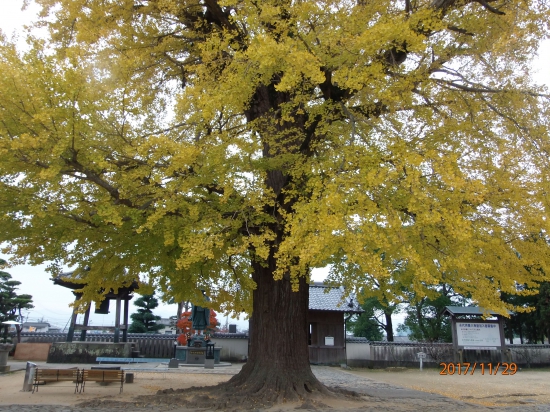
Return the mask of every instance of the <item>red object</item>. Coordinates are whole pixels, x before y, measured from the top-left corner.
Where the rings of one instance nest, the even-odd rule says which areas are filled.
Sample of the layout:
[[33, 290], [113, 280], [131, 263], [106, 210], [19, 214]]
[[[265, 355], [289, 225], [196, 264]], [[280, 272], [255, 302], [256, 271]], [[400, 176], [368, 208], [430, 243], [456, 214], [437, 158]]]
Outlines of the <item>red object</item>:
[[[182, 314], [180, 319], [177, 323], [177, 328], [181, 329], [182, 333], [177, 337], [177, 341], [183, 346], [187, 345], [187, 334], [191, 335], [193, 333], [192, 326], [192, 322], [188, 319], [191, 315], [191, 311], [187, 311]], [[218, 324], [216, 317], [217, 313], [213, 310], [210, 310], [210, 325], [208, 329], [203, 333], [213, 333], [215, 330]]]

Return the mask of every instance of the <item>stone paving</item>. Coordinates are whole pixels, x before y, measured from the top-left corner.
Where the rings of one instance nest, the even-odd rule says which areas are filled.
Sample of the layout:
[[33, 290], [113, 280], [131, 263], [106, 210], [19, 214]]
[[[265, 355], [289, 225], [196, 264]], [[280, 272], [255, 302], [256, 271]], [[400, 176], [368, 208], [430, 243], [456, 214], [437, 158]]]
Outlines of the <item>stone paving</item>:
[[[376, 381], [372, 379], [358, 376], [337, 368], [330, 367], [312, 366], [313, 373], [327, 386], [355, 391], [361, 394], [366, 398], [366, 402], [344, 410], [326, 409], [332, 412], [368, 412], [381, 411], [404, 412], [423, 411], [421, 412], [442, 411], [478, 412], [483, 411], [528, 412], [550, 412], [550, 405], [523, 405], [515, 407], [486, 407], [475, 404], [466, 403], [439, 395], [409, 389]], [[133, 411], [164, 412], [168, 410], [186, 412], [191, 412], [193, 409], [183, 409], [173, 405], [139, 407], [130, 403], [122, 402], [118, 404], [112, 403], [107, 407], [96, 406], [90, 407], [71, 407], [59, 405], [8, 405], [0, 406], [1, 412], [101, 412], [121, 410]], [[208, 370], [194, 367], [192, 373], [227, 373], [227, 369], [221, 369]], [[320, 410], [311, 405], [305, 404], [298, 409], [303, 410]], [[288, 407], [281, 406], [280, 410], [276, 407], [271, 410], [274, 412], [280, 411], [284, 412], [289, 411]], [[205, 411], [205, 409], [196, 409], [196, 411]]]
[[368, 405], [355, 409], [346, 409], [346, 412], [394, 411], [399, 412], [420, 411], [424, 412], [431, 411], [449, 411], [472, 412], [484, 411], [529, 412], [550, 412], [550, 405], [523, 405], [516, 407], [485, 407], [480, 405], [463, 402], [440, 395], [410, 389], [373, 380], [369, 378], [362, 377], [334, 368], [312, 367], [315, 374], [325, 385], [355, 391], [368, 397]]

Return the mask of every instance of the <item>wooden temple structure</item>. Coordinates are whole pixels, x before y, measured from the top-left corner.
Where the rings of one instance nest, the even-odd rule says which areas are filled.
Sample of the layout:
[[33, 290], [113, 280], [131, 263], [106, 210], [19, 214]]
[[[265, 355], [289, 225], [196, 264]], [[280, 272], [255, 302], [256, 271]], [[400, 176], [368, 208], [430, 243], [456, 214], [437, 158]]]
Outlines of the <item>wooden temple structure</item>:
[[[134, 281], [130, 286], [119, 288], [116, 294], [112, 289], [106, 294], [104, 299], [99, 306], [96, 303], [95, 313], [104, 314], [109, 313], [109, 304], [110, 300], [115, 300], [115, 327], [91, 326], [88, 325], [92, 301], [88, 303], [82, 324], [76, 324], [77, 317], [76, 304], [73, 312], [67, 337], [67, 342], [73, 342], [75, 331], [80, 329], [80, 342], [86, 342], [86, 332], [89, 330], [110, 330], [114, 332], [114, 343], [127, 342], [129, 310], [129, 302], [133, 297], [134, 290], [138, 288], [138, 284]], [[76, 290], [85, 287], [86, 283], [77, 279], [72, 276], [74, 272], [65, 272], [52, 279], [54, 284], [62, 286], [73, 290], [76, 303], [83, 297], [81, 293], [76, 292]], [[121, 319], [122, 305], [123, 307], [123, 320], [121, 324]], [[122, 330], [122, 341], [120, 336]]]
[[310, 364], [346, 364], [346, 340], [345, 323], [346, 315], [359, 314], [365, 312], [354, 297], [344, 298], [345, 292], [344, 287], [330, 287], [322, 283], [309, 284], [309, 304], [307, 317], [309, 326], [309, 333], [308, 346]]

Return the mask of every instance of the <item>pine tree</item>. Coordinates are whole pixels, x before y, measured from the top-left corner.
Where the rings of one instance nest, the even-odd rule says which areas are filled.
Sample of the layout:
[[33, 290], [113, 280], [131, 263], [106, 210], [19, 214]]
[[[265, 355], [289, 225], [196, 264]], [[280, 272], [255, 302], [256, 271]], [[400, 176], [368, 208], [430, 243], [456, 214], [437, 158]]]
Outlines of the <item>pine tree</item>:
[[129, 333], [154, 333], [165, 326], [155, 323], [162, 317], [154, 315], [152, 311], [158, 306], [158, 302], [153, 293], [150, 295], [144, 295], [138, 298], [133, 304], [139, 308], [136, 313], [131, 314], [132, 322], [128, 330]]
[[[7, 321], [22, 321], [22, 310], [27, 309], [31, 309], [34, 307], [32, 303], [32, 296], [27, 294], [17, 294], [16, 291], [21, 282], [12, 279], [12, 276], [8, 273], [0, 270], [0, 323]], [[3, 325], [2, 329], [4, 330], [3, 337], [4, 342], [8, 342], [8, 325]], [[20, 325], [16, 325], [16, 327], [18, 342], [20, 342], [20, 337], [21, 329]], [[0, 258], [0, 267], [6, 265], [5, 261]]]

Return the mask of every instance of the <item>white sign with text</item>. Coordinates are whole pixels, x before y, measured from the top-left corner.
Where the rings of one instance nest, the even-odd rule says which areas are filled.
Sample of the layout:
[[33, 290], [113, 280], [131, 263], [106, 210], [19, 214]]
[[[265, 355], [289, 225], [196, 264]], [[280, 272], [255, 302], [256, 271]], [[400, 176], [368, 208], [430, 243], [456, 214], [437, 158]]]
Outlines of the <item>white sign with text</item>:
[[457, 341], [458, 346], [470, 347], [471, 348], [493, 348], [501, 346], [499, 326], [497, 323], [465, 322], [457, 322], [456, 326], [457, 328]]

